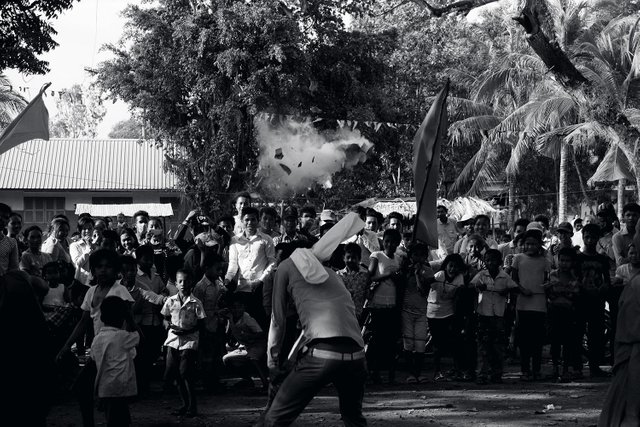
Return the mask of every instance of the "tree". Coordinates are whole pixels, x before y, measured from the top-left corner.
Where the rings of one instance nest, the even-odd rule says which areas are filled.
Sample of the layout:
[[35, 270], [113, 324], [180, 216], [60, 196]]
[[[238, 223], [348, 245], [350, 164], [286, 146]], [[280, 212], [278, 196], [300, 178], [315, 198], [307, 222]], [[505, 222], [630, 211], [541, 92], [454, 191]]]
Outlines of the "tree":
[[25, 74], [45, 74], [48, 70], [48, 62], [38, 59], [37, 55], [47, 52], [58, 45], [53, 39], [56, 32], [49, 23], [56, 18], [64, 11], [72, 7], [74, 0], [54, 0], [40, 1], [6, 0], [0, 3], [0, 61], [0, 71], [7, 68], [16, 68]]
[[0, 130], [6, 128], [11, 122], [15, 115], [17, 115], [25, 107], [27, 103], [23, 97], [13, 90], [13, 88], [6, 76], [0, 73]]
[[106, 109], [102, 104], [101, 96], [95, 88], [90, 86], [83, 88], [77, 84], [68, 89], [65, 89], [56, 101], [57, 113], [52, 122], [51, 127], [51, 133], [52, 137], [61, 138], [95, 138], [97, 133], [97, 127], [106, 113]]
[[108, 135], [109, 138], [114, 139], [141, 139], [143, 136], [143, 125], [137, 120], [133, 118], [129, 118], [129, 119], [122, 121], [117, 122], [112, 128]]

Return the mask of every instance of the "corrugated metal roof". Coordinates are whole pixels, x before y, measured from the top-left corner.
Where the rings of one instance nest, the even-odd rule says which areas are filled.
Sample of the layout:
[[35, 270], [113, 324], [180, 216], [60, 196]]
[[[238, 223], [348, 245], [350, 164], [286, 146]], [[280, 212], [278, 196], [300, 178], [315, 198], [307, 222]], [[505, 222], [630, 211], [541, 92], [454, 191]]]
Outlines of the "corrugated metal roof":
[[52, 139], [48, 141], [38, 139], [26, 142], [0, 155], [0, 189], [63, 190], [161, 190], [177, 188], [177, 180], [175, 176], [163, 170], [164, 155], [162, 148], [156, 148], [152, 142], [140, 142], [134, 139]]

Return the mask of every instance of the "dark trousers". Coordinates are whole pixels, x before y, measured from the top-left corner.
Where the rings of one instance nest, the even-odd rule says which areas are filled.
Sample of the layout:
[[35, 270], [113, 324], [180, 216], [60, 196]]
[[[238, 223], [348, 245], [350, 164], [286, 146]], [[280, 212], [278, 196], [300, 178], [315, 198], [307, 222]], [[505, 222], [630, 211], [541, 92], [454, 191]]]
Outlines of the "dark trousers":
[[318, 392], [326, 385], [330, 383], [334, 384], [338, 392], [340, 411], [344, 425], [348, 427], [358, 427], [368, 425], [362, 413], [362, 405], [366, 375], [366, 363], [364, 359], [352, 361], [331, 360], [316, 358], [306, 354], [299, 360], [283, 382], [264, 418], [264, 425], [268, 427], [275, 426], [290, 426]]
[[142, 333], [142, 339], [137, 359], [136, 369], [141, 370], [137, 374], [138, 384], [138, 388], [143, 391], [147, 389], [152, 377], [153, 367], [161, 353], [163, 344], [166, 338], [166, 331], [162, 325], [153, 326], [147, 325], [141, 325], [140, 329]]
[[371, 320], [370, 326], [372, 333], [367, 353], [367, 361], [372, 371], [377, 371], [385, 369], [391, 371], [395, 371], [396, 346], [400, 328], [399, 315], [399, 311], [395, 308], [373, 308], [370, 310]]
[[201, 371], [201, 376], [203, 384], [206, 388], [211, 388], [219, 385], [219, 375], [222, 365], [222, 357], [225, 351], [224, 336], [224, 331], [221, 326], [217, 332], [212, 332], [204, 330], [200, 332], [199, 347], [199, 367]]
[[539, 374], [541, 369], [541, 363], [542, 351], [545, 335], [545, 312], [518, 310], [518, 322], [517, 329], [518, 341], [520, 349], [521, 368], [522, 374]]
[[577, 322], [576, 313], [573, 308], [565, 308], [550, 306], [548, 312], [549, 330], [551, 346], [551, 354], [554, 367], [559, 367], [562, 361], [563, 368], [574, 367], [581, 364], [579, 351], [580, 347], [580, 337], [577, 330]]
[[436, 373], [441, 371], [441, 359], [449, 352], [453, 356], [456, 369], [460, 369], [459, 362], [459, 337], [457, 333], [454, 329], [454, 315], [449, 317], [436, 319], [434, 318], [428, 318], [428, 324], [432, 339], [434, 352], [434, 369]]
[[107, 427], [122, 427], [131, 425], [131, 418], [128, 404], [129, 398], [123, 397], [118, 398], [107, 398], [101, 399], [104, 406], [107, 423]]
[[478, 315], [478, 322], [477, 343], [478, 351], [478, 377], [486, 378], [490, 376], [493, 378], [501, 378], [503, 371], [504, 337], [504, 318], [497, 316], [488, 316]]
[[168, 346], [167, 351], [167, 360], [165, 374], [165, 381], [170, 383], [174, 378], [177, 382], [180, 396], [183, 402], [183, 408], [192, 413], [197, 412], [196, 398], [194, 384], [194, 377], [196, 369], [197, 354], [197, 350], [179, 350]]
[[604, 298], [594, 297], [587, 297], [582, 300], [578, 306], [579, 316], [578, 332], [580, 337], [587, 335], [588, 357], [590, 369], [597, 369], [603, 361], [605, 339], [604, 335], [605, 327], [605, 302]]
[[267, 319], [264, 307], [262, 301], [262, 291], [261, 288], [253, 292], [236, 292], [236, 294], [242, 301], [244, 303], [246, 312], [254, 318], [259, 325], [264, 331], [268, 331], [270, 319]]

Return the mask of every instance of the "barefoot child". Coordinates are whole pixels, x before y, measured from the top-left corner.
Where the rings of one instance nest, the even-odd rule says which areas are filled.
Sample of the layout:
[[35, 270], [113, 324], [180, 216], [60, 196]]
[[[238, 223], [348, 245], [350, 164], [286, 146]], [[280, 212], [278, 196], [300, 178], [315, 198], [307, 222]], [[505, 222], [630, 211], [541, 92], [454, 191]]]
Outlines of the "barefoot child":
[[[95, 391], [105, 411], [107, 422], [107, 427], [118, 427], [131, 425], [131, 419], [128, 405], [129, 399], [137, 394], [137, 388], [134, 361], [136, 353], [136, 347], [139, 343], [140, 337], [135, 324], [127, 323], [132, 320], [128, 303], [116, 296], [108, 296], [102, 301], [100, 318], [104, 325], [94, 339], [91, 348], [91, 359], [95, 362], [97, 371], [95, 383]], [[127, 330], [122, 329], [126, 323]]]
[[516, 283], [500, 267], [502, 263], [502, 255], [498, 250], [488, 249], [484, 256], [484, 262], [486, 269], [479, 272], [471, 281], [478, 293], [477, 298], [478, 332], [477, 337], [479, 354], [477, 380], [478, 384], [486, 384], [490, 381], [496, 383], [502, 383], [504, 343], [504, 316], [509, 292], [517, 288]]
[[460, 254], [450, 254], [444, 260], [440, 270], [434, 276], [435, 281], [431, 285], [428, 297], [427, 316], [429, 329], [431, 333], [434, 345], [434, 381], [445, 381], [446, 377], [441, 370], [441, 359], [447, 350], [454, 354], [455, 368], [459, 368], [459, 356], [458, 351], [459, 339], [454, 332], [455, 314], [455, 299], [458, 292], [464, 285], [464, 278], [465, 264]]
[[[554, 368], [552, 375], [553, 379], [568, 383], [571, 379], [570, 367], [576, 363], [576, 359], [581, 357], [579, 353], [580, 339], [577, 329], [577, 321], [576, 302], [579, 290], [577, 278], [574, 272], [576, 253], [575, 249], [569, 246], [561, 248], [557, 253], [558, 268], [550, 273], [550, 281], [545, 288], [548, 302], [548, 315], [551, 345], [551, 354]], [[562, 374], [560, 374], [560, 363], [562, 359]]]
[[512, 273], [512, 278], [519, 285], [521, 293], [518, 297], [516, 306], [518, 319], [517, 335], [520, 351], [522, 379], [526, 381], [538, 380], [541, 376], [541, 362], [545, 331], [545, 321], [547, 308], [545, 291], [543, 285], [548, 279], [551, 267], [551, 263], [548, 258], [544, 256], [542, 249], [542, 232], [533, 229], [525, 232], [524, 243], [525, 241], [524, 253], [518, 254], [513, 258]]
[[176, 275], [177, 294], [166, 299], [161, 311], [168, 326], [168, 334], [165, 344], [167, 348], [167, 357], [165, 375], [165, 381], [169, 382], [172, 378], [176, 378], [183, 406], [172, 414], [190, 417], [197, 415], [197, 409], [195, 391], [195, 372], [198, 354], [199, 339], [205, 313], [201, 302], [192, 295], [194, 284], [191, 274], [184, 270], [179, 270]]
[[429, 254], [428, 245], [421, 243], [416, 243], [409, 246], [408, 256], [410, 261], [406, 271], [407, 281], [402, 303], [401, 319], [402, 323], [403, 347], [408, 364], [410, 374], [407, 380], [408, 383], [419, 383], [427, 380], [421, 375], [427, 338], [427, 295], [429, 291], [429, 286], [433, 281], [434, 274], [427, 260]]

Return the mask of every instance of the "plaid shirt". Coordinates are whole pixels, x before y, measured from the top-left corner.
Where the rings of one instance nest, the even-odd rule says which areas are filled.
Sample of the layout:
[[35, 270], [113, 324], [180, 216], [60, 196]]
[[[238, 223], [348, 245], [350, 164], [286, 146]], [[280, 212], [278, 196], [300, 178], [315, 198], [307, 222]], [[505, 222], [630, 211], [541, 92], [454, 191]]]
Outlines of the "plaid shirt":
[[0, 233], [0, 275], [4, 275], [10, 271], [19, 269], [18, 248], [16, 240], [12, 238], [6, 236], [2, 233]]

